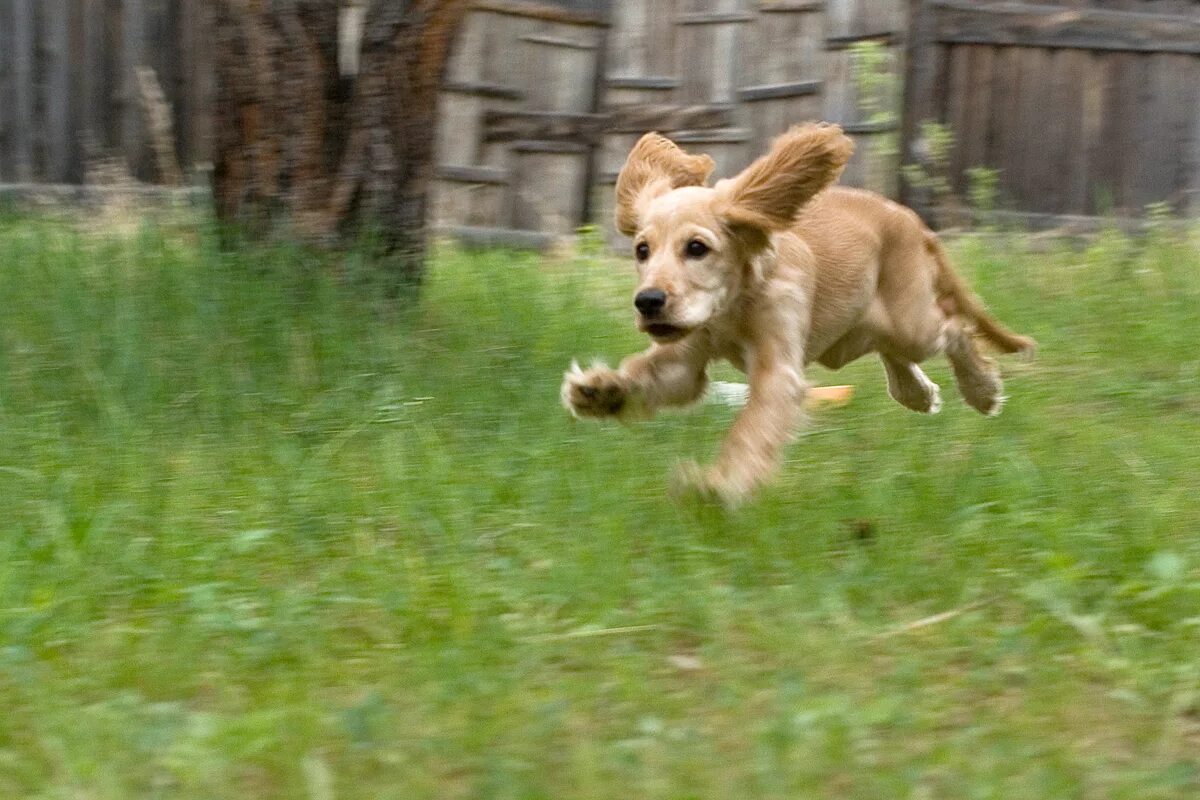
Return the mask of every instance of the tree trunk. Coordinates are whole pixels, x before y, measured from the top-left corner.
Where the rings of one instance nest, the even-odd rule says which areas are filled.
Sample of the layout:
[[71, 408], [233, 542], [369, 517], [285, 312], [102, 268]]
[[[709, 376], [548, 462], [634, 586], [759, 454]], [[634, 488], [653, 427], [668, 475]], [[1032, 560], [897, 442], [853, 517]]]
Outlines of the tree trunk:
[[455, 34], [470, 5], [470, 0], [375, 0], [367, 6], [357, 76], [343, 77], [339, 70], [340, 0], [217, 0], [217, 114], [214, 189], [218, 217], [262, 236], [280, 231], [322, 245], [337, 246], [371, 227], [381, 247], [381, 262], [393, 287], [419, 284], [424, 269], [426, 200], [433, 168], [438, 93]]

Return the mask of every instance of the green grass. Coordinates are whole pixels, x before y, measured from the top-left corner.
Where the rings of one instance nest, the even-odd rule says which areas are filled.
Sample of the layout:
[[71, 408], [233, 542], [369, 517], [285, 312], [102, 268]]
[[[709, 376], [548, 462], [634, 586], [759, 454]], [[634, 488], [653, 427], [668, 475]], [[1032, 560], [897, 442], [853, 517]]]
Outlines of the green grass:
[[779, 482], [738, 512], [669, 503], [664, 492], [673, 462], [710, 457], [733, 412], [712, 404], [630, 428], [573, 423], [557, 404], [558, 381], [571, 356], [619, 358], [643, 345], [628, 319], [629, 266], [590, 256], [549, 262], [518, 254], [440, 252], [419, 306], [402, 313], [372, 300], [352, 259], [334, 271], [308, 253], [281, 247], [224, 255], [206, 235], [149, 229], [130, 239], [81, 236], [60, 222], [8, 216], [0, 234], [0, 798], [142, 798], [640, 798], [998, 798], [1193, 798], [1200, 787], [1200, 254], [1162, 232], [1141, 243], [1110, 234], [1087, 248], [1030, 252], [1016, 236], [958, 242], [955, 258], [1003, 320], [1042, 343], [1037, 362], [1005, 361], [1010, 402], [1000, 419], [986, 420], [959, 402], [944, 364], [930, 365], [948, 400], [939, 417], [913, 415], [886, 398], [882, 369], [872, 359], [813, 379], [857, 384], [850, 407], [820, 412], [792, 449]]

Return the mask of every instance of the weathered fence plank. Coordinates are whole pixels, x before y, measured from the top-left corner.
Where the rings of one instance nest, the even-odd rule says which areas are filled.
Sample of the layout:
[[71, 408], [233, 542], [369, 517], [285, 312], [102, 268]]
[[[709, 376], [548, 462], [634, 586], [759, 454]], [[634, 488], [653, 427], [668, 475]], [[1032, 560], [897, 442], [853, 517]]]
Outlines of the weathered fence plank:
[[1008, 2], [996, 3], [981, 3], [970, 0], [938, 0], [934, 4], [938, 9], [937, 39], [941, 42], [963, 44], [1007, 45], [1049, 48], [1069, 48], [1200, 55], [1200, 20], [1193, 17], [1078, 7], [1067, 10], [1050, 6]]
[[13, 41], [11, 79], [13, 83], [11, 111], [14, 125], [11, 137], [12, 159], [16, 181], [28, 181], [33, 179], [35, 172], [33, 138], [36, 127], [36, 119], [34, 113], [34, 67], [33, 58], [37, 41], [35, 23], [35, 0], [13, 0], [12, 19]]
[[[1041, 214], [1138, 214], [1149, 203], [1164, 201], [1179, 209], [1195, 207], [1200, 117], [1194, 110], [1200, 96], [1200, 7], [1142, 3], [1118, 11], [1089, 4], [968, 3], [963, 0], [928, 0], [920, 4], [909, 46], [909, 82], [905, 97], [904, 151], [907, 162], [921, 157], [920, 122], [938, 120], [952, 129], [956, 142], [950, 165], [954, 188], [965, 197], [971, 167], [986, 166], [998, 171], [1001, 203]], [[1188, 11], [1186, 15], [1163, 14], [1163, 10]]]

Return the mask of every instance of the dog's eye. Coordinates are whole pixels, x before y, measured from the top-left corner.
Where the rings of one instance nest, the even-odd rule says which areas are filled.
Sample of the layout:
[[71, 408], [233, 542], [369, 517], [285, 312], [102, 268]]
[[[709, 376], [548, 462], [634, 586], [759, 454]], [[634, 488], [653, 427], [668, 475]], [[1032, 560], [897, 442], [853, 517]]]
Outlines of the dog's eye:
[[706, 244], [699, 240], [693, 239], [688, 242], [685, 249], [687, 257], [694, 259], [702, 258], [709, 253], [710, 248]]
[[641, 242], [635, 248], [635, 256], [638, 261], [645, 261], [650, 256], [650, 248], [648, 244], [644, 242]]

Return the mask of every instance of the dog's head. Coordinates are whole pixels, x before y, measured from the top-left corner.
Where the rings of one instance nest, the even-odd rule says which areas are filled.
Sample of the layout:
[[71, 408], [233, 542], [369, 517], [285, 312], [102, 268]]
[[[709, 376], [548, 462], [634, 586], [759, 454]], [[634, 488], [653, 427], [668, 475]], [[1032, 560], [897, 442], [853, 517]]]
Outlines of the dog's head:
[[722, 314], [748, 282], [754, 280], [756, 259], [770, 244], [772, 233], [791, 227], [800, 208], [841, 174], [854, 146], [837, 125], [797, 125], [775, 140], [769, 152], [736, 176], [709, 187], [705, 185], [715, 164], [707, 155], [689, 155], [667, 139], [653, 132], [642, 137], [632, 150], [618, 178], [616, 190], [616, 221], [619, 231], [634, 239], [634, 252], [640, 278], [634, 302], [638, 312], [638, 327], [659, 342], [678, 341]]

